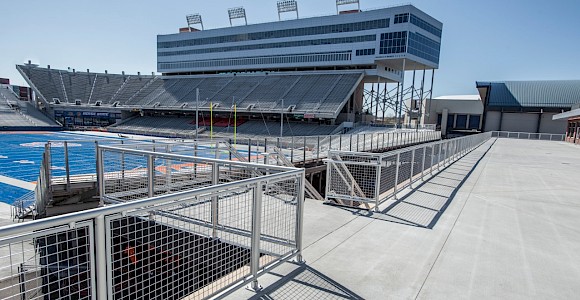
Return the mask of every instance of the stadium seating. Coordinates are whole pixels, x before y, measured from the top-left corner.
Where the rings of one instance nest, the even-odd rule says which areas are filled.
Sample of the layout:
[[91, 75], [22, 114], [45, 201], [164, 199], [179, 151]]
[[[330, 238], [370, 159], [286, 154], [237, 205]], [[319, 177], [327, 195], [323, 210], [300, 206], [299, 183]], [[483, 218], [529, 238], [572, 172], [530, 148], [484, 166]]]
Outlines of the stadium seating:
[[58, 124], [40, 112], [29, 103], [24, 101], [20, 101], [6, 86], [0, 84], [0, 127], [46, 127], [59, 126]]
[[164, 136], [175, 137], [192, 137], [195, 133], [195, 125], [194, 120], [190, 117], [163, 117], [159, 116], [153, 117], [148, 116], [146, 117], [139, 117], [128, 120], [120, 124], [110, 126], [109, 131], [114, 132]]
[[196, 88], [200, 89], [199, 105], [201, 110], [209, 110], [210, 103], [218, 110], [230, 110], [235, 103], [240, 111], [248, 110], [265, 112], [286, 111], [292, 106], [294, 113], [312, 113], [337, 114], [363, 76], [362, 72], [354, 72], [342, 73], [336, 72], [302, 73], [298, 72], [286, 74], [272, 73], [208, 75], [204, 75], [171, 78], [149, 75], [122, 75], [68, 71], [42, 68], [19, 64], [18, 68], [48, 102], [52, 102], [52, 98], [59, 98], [62, 103], [74, 104], [77, 99], [84, 105], [93, 105], [99, 100], [104, 106], [117, 103], [119, 107], [129, 107], [147, 108], [158, 107], [179, 109], [183, 107], [194, 108], [196, 104]]

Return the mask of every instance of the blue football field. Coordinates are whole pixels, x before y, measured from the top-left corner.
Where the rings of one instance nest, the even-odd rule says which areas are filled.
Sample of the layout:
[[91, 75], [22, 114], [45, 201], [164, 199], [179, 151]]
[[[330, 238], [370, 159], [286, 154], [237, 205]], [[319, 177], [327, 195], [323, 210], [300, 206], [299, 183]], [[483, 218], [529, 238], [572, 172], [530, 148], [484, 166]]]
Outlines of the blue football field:
[[[76, 157], [70, 161], [71, 174], [75, 169], [84, 172], [94, 172], [94, 168], [95, 150], [94, 143], [83, 142], [92, 138], [85, 135], [71, 133], [57, 132], [0, 132], [0, 175], [6, 177], [32, 183], [37, 181], [45, 145], [47, 141], [56, 141], [58, 142], [52, 144], [53, 152], [52, 162], [53, 168], [51, 171], [54, 176], [64, 175], [65, 172], [63, 151], [57, 151], [59, 147], [63, 148], [63, 143], [58, 141], [69, 141], [68, 146], [70, 155]], [[4, 180], [0, 180], [0, 202], [11, 204], [18, 198], [28, 192], [28, 190], [10, 184]], [[86, 156], [86, 160], [82, 159]]]

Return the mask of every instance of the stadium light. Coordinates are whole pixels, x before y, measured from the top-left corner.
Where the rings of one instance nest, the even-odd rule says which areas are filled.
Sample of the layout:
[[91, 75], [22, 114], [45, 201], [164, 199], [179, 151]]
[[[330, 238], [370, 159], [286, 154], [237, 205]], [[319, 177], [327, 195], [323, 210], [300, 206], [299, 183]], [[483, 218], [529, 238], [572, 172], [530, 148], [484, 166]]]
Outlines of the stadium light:
[[279, 20], [281, 20], [281, 14], [287, 12], [291, 12], [295, 11], [296, 12], [296, 16], [297, 20], [299, 18], [297, 1], [295, 0], [279, 0], [277, 3], [278, 12]]
[[339, 6], [353, 4], [357, 4], [359, 12], [360, 10], [360, 1], [358, 0], [336, 0], [336, 4], [337, 14], [339, 14]]
[[199, 14], [189, 14], [191, 15], [186, 15], [187, 24], [191, 32], [191, 26], [197, 24], [201, 24], [202, 30], [204, 30], [204, 28], [201, 15]]
[[232, 20], [235, 19], [243, 18], [245, 20], [245, 24], [247, 25], [247, 21], [245, 9], [242, 7], [235, 7], [237, 8], [232, 8], [228, 9], [228, 13], [230, 22], [230, 26], [234, 26], [232, 24]]

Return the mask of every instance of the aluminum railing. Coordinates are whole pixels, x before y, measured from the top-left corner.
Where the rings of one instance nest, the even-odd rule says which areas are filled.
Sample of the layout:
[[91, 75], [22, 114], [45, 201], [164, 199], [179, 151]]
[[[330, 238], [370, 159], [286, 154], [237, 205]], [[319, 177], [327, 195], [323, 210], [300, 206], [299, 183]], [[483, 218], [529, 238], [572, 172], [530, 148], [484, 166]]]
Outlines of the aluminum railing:
[[521, 139], [536, 140], [561, 141], [565, 140], [565, 134], [560, 134], [538, 133], [517, 132], [501, 131], [492, 131], [492, 137]]
[[219, 170], [236, 169], [238, 174], [252, 174], [235, 181], [227, 181], [221, 176], [216, 184], [194, 187], [185, 191], [165, 193], [90, 210], [7, 226], [0, 228], [0, 255], [3, 263], [0, 267], [0, 299], [202, 299], [216, 295], [226, 290], [248, 283], [257, 290], [259, 276], [282, 262], [295, 258], [301, 261], [304, 182], [304, 170], [284, 167], [268, 166], [269, 174], [258, 173], [260, 166], [254, 164], [187, 157], [183, 155], [153, 153], [148, 151], [102, 147], [99, 151], [99, 176], [106, 179], [104, 189], [115, 180], [135, 180], [139, 170], [124, 178], [117, 175], [122, 172], [111, 165], [121, 157], [146, 156], [148, 169], [142, 175], [154, 173], [145, 180], [153, 185], [162, 174], [157, 163], [163, 161], [166, 167], [176, 167], [184, 162], [201, 165], [224, 166]]
[[326, 158], [329, 150], [370, 152], [379, 151], [438, 140], [442, 139], [440, 131], [405, 129], [391, 130], [369, 133], [322, 136], [314, 136], [265, 138], [253, 139], [228, 139], [228, 142], [238, 149], [248, 153], [248, 160], [258, 162], [262, 160], [262, 156], [252, 156], [251, 153], [272, 153], [273, 148], [280, 149], [285, 156], [295, 165], [305, 165], [312, 162], [320, 161]]
[[326, 201], [347, 206], [378, 210], [379, 204], [392, 197], [396, 198], [398, 193], [406, 187], [412, 187], [414, 182], [424, 179], [425, 174], [432, 174], [434, 170], [439, 170], [443, 167], [452, 163], [491, 138], [491, 133], [484, 133], [475, 135], [429, 143], [384, 153], [373, 153], [338, 151], [331, 151], [326, 161], [327, 167]]

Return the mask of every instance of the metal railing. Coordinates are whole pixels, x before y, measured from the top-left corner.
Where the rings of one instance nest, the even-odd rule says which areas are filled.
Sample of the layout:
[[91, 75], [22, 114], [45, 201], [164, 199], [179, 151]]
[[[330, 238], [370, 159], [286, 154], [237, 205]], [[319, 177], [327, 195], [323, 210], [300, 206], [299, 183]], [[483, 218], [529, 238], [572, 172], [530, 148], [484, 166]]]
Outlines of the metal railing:
[[312, 162], [320, 161], [326, 158], [329, 151], [347, 151], [368, 152], [383, 151], [388, 149], [399, 148], [405, 146], [433, 141], [441, 139], [441, 131], [405, 129], [399, 129], [368, 133], [318, 136], [285, 137], [252, 139], [230, 139], [227, 141], [237, 149], [248, 153], [248, 160], [254, 162], [260, 162], [263, 158], [260, 156], [252, 155], [252, 153], [272, 153], [274, 148], [280, 149], [290, 162], [296, 165], [305, 165]]
[[491, 133], [484, 133], [475, 135], [429, 143], [384, 153], [368, 153], [341, 151], [331, 151], [326, 161], [327, 167], [326, 201], [352, 207], [358, 207], [378, 210], [379, 204], [392, 197], [396, 198], [398, 193], [406, 187], [413, 187], [413, 183], [424, 178], [425, 174], [432, 174], [434, 170], [439, 170], [443, 167], [452, 163], [491, 138]]
[[561, 141], [565, 140], [565, 134], [560, 134], [538, 133], [517, 132], [501, 131], [491, 131], [492, 137], [521, 139], [536, 140]]
[[[3, 263], [0, 267], [0, 299], [174, 299], [178, 298], [204, 299], [239, 285], [251, 282], [251, 287], [257, 289], [259, 276], [282, 262], [295, 258], [301, 261], [304, 182], [304, 170], [277, 166], [257, 166], [253, 164], [113, 147], [98, 147], [99, 177], [106, 179], [101, 188], [107, 191], [103, 196], [116, 199], [118, 190], [110, 186], [121, 186], [124, 181], [131, 184], [143, 176], [148, 185], [143, 186], [154, 193], [146, 193], [143, 198], [84, 211], [7, 226], [0, 228], [0, 255]], [[164, 175], [160, 165], [177, 170], [172, 180], [165, 183], [177, 183], [179, 177], [188, 183], [196, 178], [184, 177], [186, 173], [205, 178], [201, 170], [210, 171], [213, 184], [195, 186], [188, 190], [167, 192], [165, 188], [171, 186], [156, 184]], [[113, 167], [123, 155], [126, 164], [139, 156], [146, 157], [146, 172], [125, 168], [125, 177], [121, 176], [123, 170]], [[234, 181], [220, 173], [227, 170], [228, 176], [244, 177]], [[192, 163], [200, 168], [181, 173]]]

